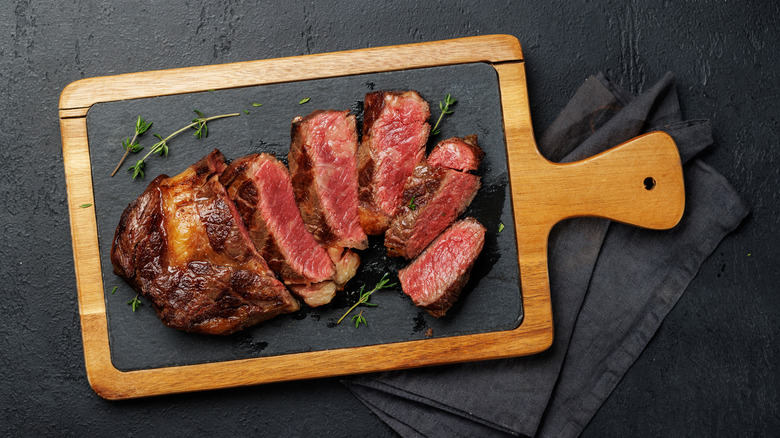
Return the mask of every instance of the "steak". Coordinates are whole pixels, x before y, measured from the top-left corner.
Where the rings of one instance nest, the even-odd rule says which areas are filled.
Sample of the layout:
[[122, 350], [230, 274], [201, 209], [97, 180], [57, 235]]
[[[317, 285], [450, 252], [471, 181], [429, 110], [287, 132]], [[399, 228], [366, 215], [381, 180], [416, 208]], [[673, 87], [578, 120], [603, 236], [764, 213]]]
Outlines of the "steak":
[[368, 235], [380, 235], [387, 229], [401, 204], [405, 183], [417, 165], [423, 163], [425, 156], [425, 147], [431, 126], [427, 123], [430, 113], [428, 104], [416, 91], [396, 92], [379, 91], [366, 94], [364, 104], [364, 115], [363, 136], [358, 156], [359, 180], [360, 184], [359, 203], [360, 224]]
[[215, 150], [180, 174], [170, 178], [163, 174], [154, 179], [140, 197], [129, 204], [122, 215], [112, 243], [111, 258], [115, 273], [123, 278], [140, 294], [150, 300], [157, 314], [165, 325], [186, 331], [210, 334], [229, 334], [281, 314], [299, 310], [299, 304], [275, 277], [253, 245], [236, 209], [217, 178], [226, 167], [223, 155]]
[[[303, 118], [297, 117], [293, 120], [291, 132], [292, 141], [288, 157], [288, 162], [292, 178], [293, 192], [304, 223], [320, 245], [325, 248], [335, 266], [334, 282], [335, 288], [325, 284], [292, 288], [303, 297], [312, 296], [307, 301], [324, 303], [327, 295], [332, 299], [335, 290], [341, 290], [355, 274], [360, 262], [359, 256], [351, 249], [365, 249], [368, 244], [367, 236], [361, 227], [358, 215], [357, 138], [355, 115], [349, 115], [348, 111], [318, 110]], [[315, 290], [320, 294], [315, 297]]]
[[[295, 201], [290, 176], [285, 166], [270, 154], [254, 154], [234, 160], [220, 176], [220, 181], [225, 187], [230, 198], [236, 206], [256, 248], [272, 270], [278, 274], [286, 285], [307, 285], [333, 279], [335, 271], [334, 265], [327, 253], [315, 240], [312, 234], [306, 229]], [[322, 297], [300, 296], [310, 305], [323, 302]]]
[[480, 177], [468, 173], [425, 164], [417, 166], [405, 185], [402, 199], [403, 203], [397, 215], [386, 232], [384, 245], [388, 248], [388, 255], [392, 257], [403, 257], [407, 259], [414, 259], [442, 232], [454, 222], [466, 209], [471, 203], [480, 187]]
[[427, 158], [427, 164], [434, 166], [439, 166], [461, 171], [477, 171], [485, 152], [478, 145], [476, 135], [470, 135], [463, 138], [455, 137], [442, 141], [436, 145]]
[[471, 270], [484, 245], [485, 227], [473, 218], [466, 218], [454, 224], [443, 233], [416, 259], [407, 267], [399, 271], [398, 276], [403, 290], [412, 300], [415, 305], [422, 308], [436, 318], [444, 316], [458, 298], [461, 291], [468, 281]]
[[362, 249], [367, 248], [367, 237], [360, 225], [358, 217], [357, 138], [355, 118], [346, 111], [326, 111], [318, 110], [304, 118], [296, 117], [293, 121], [291, 132], [292, 141], [288, 157], [288, 163], [292, 177], [295, 198], [307, 228], [320, 243], [328, 247], [332, 246]]

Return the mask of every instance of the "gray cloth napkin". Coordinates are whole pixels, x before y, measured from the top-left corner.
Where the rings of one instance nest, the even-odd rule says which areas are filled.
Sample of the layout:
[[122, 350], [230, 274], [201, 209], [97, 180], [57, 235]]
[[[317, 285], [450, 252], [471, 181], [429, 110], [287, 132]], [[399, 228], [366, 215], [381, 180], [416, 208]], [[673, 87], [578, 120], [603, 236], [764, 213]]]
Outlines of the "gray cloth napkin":
[[713, 143], [709, 123], [703, 120], [683, 121], [672, 73], [668, 73], [655, 86], [635, 97], [599, 74], [588, 79], [537, 143], [541, 152], [552, 161], [576, 161], [598, 153], [645, 132], [663, 129], [675, 139], [683, 160], [686, 189], [686, 209], [681, 223], [670, 231], [652, 231], [594, 218], [572, 219], [556, 225], [550, 236], [548, 257], [555, 336], [551, 349], [535, 356], [384, 373], [344, 380], [344, 384], [370, 409], [403, 437], [542, 436], [577, 437], [647, 344], [705, 260], [728, 233], [735, 229], [749, 211], [727, 181], [709, 166], [693, 157]]

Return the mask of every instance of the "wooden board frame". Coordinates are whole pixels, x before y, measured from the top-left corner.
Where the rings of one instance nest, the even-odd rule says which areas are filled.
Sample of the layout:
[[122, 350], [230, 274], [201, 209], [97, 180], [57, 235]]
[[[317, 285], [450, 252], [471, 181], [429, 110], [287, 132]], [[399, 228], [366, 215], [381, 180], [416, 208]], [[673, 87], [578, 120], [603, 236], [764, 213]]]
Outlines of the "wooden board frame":
[[[62, 91], [59, 112], [86, 369], [90, 384], [99, 395], [109, 400], [249, 385], [529, 355], [548, 349], [554, 339], [547, 264], [547, 238], [553, 225], [563, 219], [579, 216], [598, 216], [655, 229], [671, 228], [680, 220], [685, 205], [680, 159], [672, 138], [662, 133], [651, 133], [579, 163], [553, 164], [540, 155], [533, 137], [522, 52], [518, 39], [508, 35], [490, 35], [407, 45], [139, 73], [84, 79], [71, 83]], [[81, 204], [94, 204], [86, 113], [95, 103], [195, 92], [476, 62], [490, 63], [498, 73], [517, 240], [524, 318], [520, 325], [512, 330], [211, 363], [130, 371], [116, 370], [111, 361], [95, 209], [79, 208]]]

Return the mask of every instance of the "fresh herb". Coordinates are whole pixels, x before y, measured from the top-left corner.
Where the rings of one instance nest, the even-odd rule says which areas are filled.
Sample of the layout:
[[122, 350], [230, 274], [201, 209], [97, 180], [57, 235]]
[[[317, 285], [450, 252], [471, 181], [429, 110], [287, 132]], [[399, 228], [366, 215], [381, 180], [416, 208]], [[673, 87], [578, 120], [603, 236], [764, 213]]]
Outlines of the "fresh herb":
[[113, 294], [117, 291], [118, 287], [119, 286], [114, 286], [112, 290], [111, 294]]
[[412, 196], [412, 197], [408, 205], [408, 208], [413, 211], [416, 209], [416, 205], [414, 201], [415, 201], [415, 196]]
[[503, 223], [500, 223], [498, 229], [498, 233], [501, 233], [503, 231], [504, 227], [505, 227]]
[[135, 136], [131, 139], [125, 138], [122, 143], [125, 153], [116, 167], [110, 176], [113, 177], [117, 172], [125, 160], [129, 153], [136, 153], [143, 149], [136, 141], [137, 137], [145, 132], [152, 126], [153, 122], [146, 123], [140, 116], [138, 116], [135, 127]]
[[452, 98], [450, 94], [448, 93], [445, 98], [444, 102], [439, 101], [439, 106], [441, 113], [439, 118], [431, 131], [431, 135], [436, 135], [440, 133], [438, 127], [443, 118], [445, 114], [451, 114], [455, 111], [450, 109], [458, 100]]
[[193, 110], [199, 117], [193, 119], [191, 123], [164, 138], [158, 134], [154, 134], [160, 141], [154, 144], [146, 155], [133, 166], [128, 169], [128, 172], [132, 173], [132, 178], [135, 179], [139, 176], [144, 179], [145, 160], [152, 154], [158, 153], [162, 156], [167, 156], [169, 149], [167, 142], [175, 136], [191, 128], [196, 128], [195, 137], [199, 139], [206, 137], [208, 133], [207, 122], [222, 118], [237, 116], [240, 114], [238, 113], [227, 114], [210, 117], [205, 117], [201, 111]]
[[[389, 280], [388, 275], [386, 272], [381, 279], [372, 290], [365, 292], [365, 284], [361, 286], [359, 293], [360, 297], [358, 301], [336, 322], [338, 324], [359, 305], [372, 306], [370, 307], [377, 306], [377, 304], [368, 302], [373, 293], [379, 290], [394, 287], [398, 284], [396, 283], [388, 284]], [[357, 323], [356, 326], [361, 322], [365, 323], [365, 319], [362, 315], [362, 310], [359, 320], [363, 319]]]
[[305, 97], [307, 98], [304, 98], [299, 101], [299, 105], [304, 104], [310, 101], [311, 98], [309, 97]]
[[249, 113], [250, 115], [250, 111], [246, 110], [243, 110], [244, 113], [248, 115]]
[[361, 323], [362, 323], [367, 326], [367, 324], [366, 320], [363, 316], [364, 309], [359, 314], [352, 317], [352, 321], [357, 329]]
[[78, 207], [83, 208], [87, 208], [93, 205], [90, 203], [86, 203], [88, 204], [83, 204]]
[[139, 294], [135, 294], [137, 295], [130, 301], [126, 303], [132, 306], [132, 311], [135, 312], [137, 308], [141, 306], [142, 302], [139, 299]]
[[260, 103], [252, 103], [252, 106], [255, 107], [261, 107], [264, 105]]

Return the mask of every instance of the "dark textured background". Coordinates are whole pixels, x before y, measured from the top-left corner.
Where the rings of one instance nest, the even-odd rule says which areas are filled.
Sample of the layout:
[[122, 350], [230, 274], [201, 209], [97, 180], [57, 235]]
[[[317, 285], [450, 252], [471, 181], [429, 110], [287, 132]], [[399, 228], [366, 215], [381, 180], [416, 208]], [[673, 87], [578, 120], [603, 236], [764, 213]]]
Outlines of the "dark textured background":
[[514, 34], [523, 43], [534, 127], [540, 134], [587, 76], [600, 70], [634, 92], [645, 89], [669, 70], [675, 72], [686, 117], [711, 119], [716, 143], [705, 159], [730, 180], [752, 208], [752, 216], [713, 253], [649, 345], [584, 432], [584, 436], [700, 436], [775, 435], [780, 428], [778, 365], [780, 358], [780, 256], [779, 126], [780, 100], [780, 5], [776, 2], [641, 2], [637, 1], [543, 2], [328, 2], [172, 1], [160, 6], [147, 2], [20, 0], [0, 8], [0, 223], [4, 231], [0, 277], [0, 432], [4, 434], [134, 435], [163, 434], [188, 435], [355, 435], [390, 436], [394, 434], [333, 379], [271, 385], [120, 402], [103, 401], [88, 387], [83, 362], [57, 114], [58, 95], [65, 85], [79, 78], [148, 70], [269, 58], [496, 33]]

